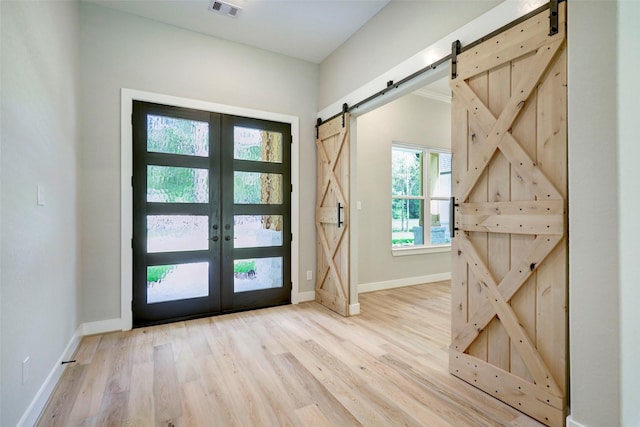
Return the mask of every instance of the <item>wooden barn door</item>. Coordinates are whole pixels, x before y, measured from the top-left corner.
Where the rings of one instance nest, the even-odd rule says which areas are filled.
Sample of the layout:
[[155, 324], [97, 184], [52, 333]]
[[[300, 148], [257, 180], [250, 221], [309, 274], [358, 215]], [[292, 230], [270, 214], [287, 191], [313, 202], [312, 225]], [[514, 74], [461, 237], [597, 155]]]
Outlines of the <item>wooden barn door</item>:
[[452, 343], [450, 349], [450, 372], [460, 378], [547, 425], [564, 425], [566, 404], [568, 319], [567, 310], [567, 111], [565, 17], [565, 3], [560, 3], [558, 33], [550, 36], [549, 11], [545, 11], [457, 56], [457, 76], [451, 79], [452, 112], [453, 190], [455, 198], [455, 237], [452, 244]]
[[317, 302], [344, 316], [348, 316], [349, 304], [349, 114], [345, 113], [318, 126], [317, 151], [317, 191], [316, 214], [317, 246], [317, 264], [315, 298]]

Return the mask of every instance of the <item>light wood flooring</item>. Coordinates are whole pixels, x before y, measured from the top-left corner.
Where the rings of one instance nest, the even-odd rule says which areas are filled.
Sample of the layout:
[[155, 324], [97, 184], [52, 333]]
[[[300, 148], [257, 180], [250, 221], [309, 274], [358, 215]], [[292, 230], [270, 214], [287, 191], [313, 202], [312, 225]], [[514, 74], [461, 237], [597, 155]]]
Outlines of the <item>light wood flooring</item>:
[[450, 282], [439, 282], [360, 295], [361, 315], [344, 318], [315, 303], [292, 305], [88, 337], [83, 339], [75, 357], [77, 362], [68, 366], [39, 422], [39, 426], [398, 426], [541, 426], [536, 422], [447, 373], [450, 318]]

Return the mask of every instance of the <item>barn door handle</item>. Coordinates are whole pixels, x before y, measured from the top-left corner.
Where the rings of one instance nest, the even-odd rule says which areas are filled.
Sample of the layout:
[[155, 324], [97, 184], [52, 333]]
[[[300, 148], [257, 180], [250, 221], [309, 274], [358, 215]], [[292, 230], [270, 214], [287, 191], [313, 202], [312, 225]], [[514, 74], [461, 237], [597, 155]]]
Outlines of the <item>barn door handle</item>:
[[338, 208], [337, 212], [337, 216], [338, 222], [337, 221], [338, 227], [339, 229], [344, 223], [341, 219], [341, 210], [345, 207], [338, 202], [337, 208]]
[[459, 205], [455, 203], [455, 197], [451, 196], [453, 197], [450, 197], [449, 214], [449, 218], [450, 238], [454, 239], [455, 235], [455, 231], [459, 229], [455, 226], [455, 208]]

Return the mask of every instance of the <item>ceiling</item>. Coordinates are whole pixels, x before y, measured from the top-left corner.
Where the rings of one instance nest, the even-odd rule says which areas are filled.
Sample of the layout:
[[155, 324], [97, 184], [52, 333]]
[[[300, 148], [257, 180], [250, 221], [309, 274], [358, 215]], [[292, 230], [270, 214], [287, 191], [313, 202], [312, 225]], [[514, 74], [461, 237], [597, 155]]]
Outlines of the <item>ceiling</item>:
[[271, 51], [315, 63], [319, 63], [335, 50], [384, 7], [391, 0], [231, 0], [227, 2], [242, 8], [235, 19], [209, 11], [210, 0], [82, 0], [193, 31]]

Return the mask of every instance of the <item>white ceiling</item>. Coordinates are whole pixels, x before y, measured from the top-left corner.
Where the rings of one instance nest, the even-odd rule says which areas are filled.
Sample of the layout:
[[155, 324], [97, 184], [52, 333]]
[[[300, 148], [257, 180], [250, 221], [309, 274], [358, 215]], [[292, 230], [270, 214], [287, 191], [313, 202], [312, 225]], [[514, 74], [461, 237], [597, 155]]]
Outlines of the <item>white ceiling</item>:
[[233, 18], [217, 14], [208, 10], [210, 0], [83, 0], [197, 32], [283, 54], [316, 63], [320, 63], [385, 6], [391, 0], [231, 0], [227, 2], [242, 8], [237, 18]]

